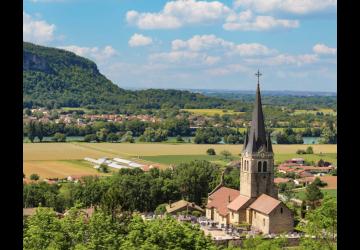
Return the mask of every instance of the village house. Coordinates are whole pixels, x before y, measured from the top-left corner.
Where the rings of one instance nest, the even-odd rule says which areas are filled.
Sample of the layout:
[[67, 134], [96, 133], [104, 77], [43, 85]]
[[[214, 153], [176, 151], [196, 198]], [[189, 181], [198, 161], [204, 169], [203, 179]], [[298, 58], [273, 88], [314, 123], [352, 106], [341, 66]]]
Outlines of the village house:
[[261, 101], [259, 82], [257, 86], [255, 105], [252, 116], [251, 127], [246, 134], [240, 162], [240, 190], [224, 187], [224, 171], [222, 175], [220, 184], [209, 194], [206, 209], [206, 217], [222, 227], [235, 226], [241, 224], [248, 224], [253, 230], [261, 232], [264, 234], [279, 233], [293, 231], [294, 223], [294, 217], [292, 212], [282, 201], [278, 200], [278, 191], [274, 181], [274, 155], [271, 142], [270, 135], [266, 133]]
[[174, 215], [178, 215], [177, 214], [182, 212], [185, 211], [189, 214], [190, 214], [194, 211], [197, 211], [201, 213], [202, 214], [204, 214], [204, 210], [199, 206], [192, 202], [189, 202], [185, 200], [180, 200], [178, 201], [173, 203], [169, 203], [166, 207], [166, 213]]
[[300, 175], [301, 173], [306, 172], [310, 173], [310, 176], [321, 173], [327, 174], [335, 168], [334, 166], [322, 167], [312, 166], [308, 166], [289, 164], [282, 164], [277, 167], [278, 172], [279, 172], [287, 174], [292, 172]]
[[289, 178], [285, 178], [277, 177], [279, 178], [274, 178], [274, 183], [277, 184], [283, 183], [287, 183], [292, 181], [293, 180]]

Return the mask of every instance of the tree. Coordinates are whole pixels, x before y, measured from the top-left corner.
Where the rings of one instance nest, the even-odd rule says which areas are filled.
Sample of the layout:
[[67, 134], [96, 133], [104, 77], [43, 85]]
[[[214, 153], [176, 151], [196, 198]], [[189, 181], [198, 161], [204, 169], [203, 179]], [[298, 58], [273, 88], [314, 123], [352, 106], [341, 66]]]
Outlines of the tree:
[[214, 149], [212, 148], [208, 148], [210, 149], [207, 149], [206, 153], [209, 155], [216, 155], [216, 153]]
[[306, 151], [302, 149], [298, 149], [296, 152], [296, 154], [306, 154]]
[[184, 142], [183, 138], [179, 135], [176, 137], [176, 141], [179, 142]]
[[44, 131], [42, 122], [39, 122], [35, 124], [36, 128], [35, 126], [36, 130], [35, 128], [36, 131], [36, 134], [40, 142], [42, 142], [44, 135]]
[[133, 135], [132, 131], [128, 131], [123, 135], [122, 140], [126, 142], [134, 143], [135, 141], [133, 137]]
[[320, 143], [327, 144], [336, 144], [337, 142], [337, 133], [335, 129], [332, 129], [328, 127], [325, 127], [322, 131], [321, 136]]
[[313, 154], [314, 152], [313, 153], [313, 149], [310, 145], [308, 148], [307, 146], [306, 153], [307, 154]]
[[198, 226], [193, 226], [187, 223], [180, 223], [171, 217], [167, 217], [163, 219], [160, 219], [145, 221], [139, 216], [134, 216], [129, 226], [129, 232], [126, 236], [124, 241], [120, 249], [122, 250], [133, 249], [179, 249], [196, 250], [194, 249], [213, 250], [217, 248], [210, 238], [205, 236]]
[[327, 183], [322, 181], [321, 181], [319, 177], [316, 177], [314, 181], [313, 180], [314, 185], [318, 186], [319, 187], [323, 187], [327, 185]]
[[321, 159], [317, 162], [317, 166], [320, 167], [324, 167], [325, 161], [322, 159]]
[[284, 249], [287, 245], [287, 238], [283, 237], [281, 237], [274, 239], [265, 239], [260, 236], [256, 236], [254, 237], [250, 237], [244, 240], [242, 244], [241, 249], [248, 250], [265, 250], [269, 249], [274, 250], [279, 250]]
[[109, 131], [107, 129], [103, 128], [100, 129], [100, 130], [96, 132], [96, 135], [99, 141], [104, 142], [105, 142], [109, 133]]
[[196, 217], [199, 217], [203, 214], [199, 211], [195, 211], [195, 210], [191, 212], [191, 216], [192, 215]]
[[110, 142], [117, 142], [119, 139], [118, 135], [114, 133], [109, 133], [107, 136], [107, 141]]
[[30, 175], [30, 180], [35, 180], [35, 181], [39, 180], [40, 176], [38, 174], [34, 173]]
[[63, 232], [62, 234], [60, 221], [52, 208], [37, 208], [36, 213], [32, 216], [26, 221], [26, 226], [24, 227], [23, 244], [24, 249], [60, 249], [57, 243], [65, 241]]
[[55, 133], [55, 134], [52, 139], [54, 142], [64, 142], [66, 141], [66, 137], [65, 134], [59, 133]]
[[221, 155], [226, 159], [227, 159], [233, 155], [229, 152], [230, 151], [224, 150], [220, 152], [220, 156]]
[[33, 143], [36, 136], [36, 127], [35, 122], [31, 121], [30, 121], [28, 125], [28, 136], [29, 140]]
[[97, 138], [96, 134], [87, 134], [86, 136], [85, 134], [84, 141], [87, 142], [98, 142], [98, 136]]
[[109, 167], [105, 164], [101, 164], [99, 168], [98, 167], [98, 171], [99, 171], [103, 173], [109, 173], [110, 172]]
[[155, 211], [154, 211], [156, 215], [161, 215], [165, 213], [166, 211], [166, 205], [168, 204], [164, 203], [166, 204], [161, 204], [156, 207]]
[[313, 182], [307, 186], [306, 189], [305, 195], [306, 199], [310, 204], [312, 208], [315, 208], [315, 202], [318, 201], [323, 198], [323, 194], [319, 188], [316, 184], [316, 183]]
[[337, 232], [337, 208], [336, 199], [333, 197], [325, 196], [321, 206], [320, 206], [314, 210], [308, 212], [305, 217], [307, 222], [306, 224], [304, 223], [299, 224], [298, 228], [303, 231], [307, 234], [315, 237], [315, 240], [310, 237], [303, 237], [300, 242], [300, 246], [305, 249], [310, 249], [314, 250], [317, 249], [321, 250], [336, 249], [336, 238], [335, 236]]

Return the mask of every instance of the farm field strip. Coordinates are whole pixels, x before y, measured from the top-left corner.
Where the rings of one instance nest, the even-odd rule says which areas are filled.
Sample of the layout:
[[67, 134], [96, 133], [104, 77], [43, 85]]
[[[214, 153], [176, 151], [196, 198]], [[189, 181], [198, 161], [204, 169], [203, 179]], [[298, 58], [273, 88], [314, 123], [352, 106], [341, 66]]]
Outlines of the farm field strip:
[[[214, 148], [217, 154], [224, 150], [229, 150], [232, 154], [234, 159], [238, 159], [243, 145], [231, 145], [179, 144], [143, 143], [78, 143], [23, 143], [23, 163], [24, 173], [28, 176], [33, 173], [39, 174], [42, 178], [51, 177], [65, 177], [71, 175], [77, 175], [100, 174], [91, 165], [82, 161], [86, 157], [94, 158], [109, 157], [118, 157], [128, 159], [146, 164], [156, 164], [163, 168], [171, 164], [177, 164], [183, 162], [188, 162], [192, 160], [199, 159], [208, 160], [223, 165], [227, 163], [218, 155], [214, 157], [206, 155], [207, 148]], [[332, 162], [336, 162], [336, 145], [313, 145], [315, 153], [322, 152], [327, 154], [320, 155], [298, 155], [294, 153], [298, 149], [306, 149], [307, 145], [273, 145], [275, 153], [275, 161], [281, 159], [283, 160], [296, 157], [301, 157], [307, 160], [317, 160], [321, 159]]]
[[216, 114], [222, 115], [227, 114], [245, 114], [245, 112], [240, 112], [232, 110], [228, 110], [225, 112], [224, 113], [224, 109], [181, 109], [182, 111], [186, 111], [195, 114], [205, 115], [214, 116]]
[[46, 178], [54, 177], [60, 178], [64, 178], [70, 175], [105, 175], [101, 174], [90, 165], [89, 163], [87, 167], [84, 163], [80, 162], [79, 163], [71, 161], [26, 161], [23, 165], [23, 171], [28, 178], [32, 173], [36, 173], [40, 175], [41, 179]]
[[[106, 156], [103, 154], [106, 153], [108, 157], [119, 156], [126, 157], [172, 155], [203, 155], [208, 148], [214, 148], [217, 153], [219, 153], [224, 150], [228, 150], [235, 156], [239, 154], [242, 149], [242, 145], [212, 144], [172, 144], [150, 143], [74, 143], [37, 143], [31, 144], [25, 143], [23, 146], [24, 161], [33, 160], [61, 160], [82, 159], [85, 157], [97, 158]], [[308, 145], [299, 144], [287, 145], [278, 145], [273, 145], [273, 147], [275, 154], [295, 154], [296, 150], [301, 149], [306, 149]], [[315, 154], [324, 153], [337, 153], [337, 145], [323, 144], [312, 145]], [[306, 157], [309, 155], [297, 155], [297, 157]]]

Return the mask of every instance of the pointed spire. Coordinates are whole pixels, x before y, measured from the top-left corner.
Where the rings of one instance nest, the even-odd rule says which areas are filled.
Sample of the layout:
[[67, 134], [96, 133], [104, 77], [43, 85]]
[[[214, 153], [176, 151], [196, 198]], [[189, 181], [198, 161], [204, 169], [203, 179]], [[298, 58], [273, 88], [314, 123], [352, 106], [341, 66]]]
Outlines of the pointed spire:
[[267, 136], [267, 151], [269, 152], [273, 152], [271, 138], [270, 133], [268, 133]]
[[259, 78], [262, 74], [258, 71], [255, 75], [257, 76], [258, 80], [255, 102], [253, 111], [252, 116], [251, 126], [247, 144], [245, 150], [252, 153], [252, 152], [256, 152], [260, 147], [265, 146], [266, 149], [267, 147], [267, 140], [265, 130], [265, 126], [263, 113], [261, 99], [260, 89]]

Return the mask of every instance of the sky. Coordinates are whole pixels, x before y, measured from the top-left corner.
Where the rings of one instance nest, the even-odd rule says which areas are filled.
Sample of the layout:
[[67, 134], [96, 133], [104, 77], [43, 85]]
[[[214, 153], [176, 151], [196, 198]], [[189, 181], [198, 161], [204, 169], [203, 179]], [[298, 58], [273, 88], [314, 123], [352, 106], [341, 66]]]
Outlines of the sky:
[[337, 2], [333, 0], [229, 0], [219, 1], [176, 0], [170, 1], [150, 0], [23, 0], [23, 40], [41, 45], [66, 49], [96, 62], [101, 73], [122, 88], [154, 88], [255, 90], [257, 80], [255, 73], [259, 69], [262, 74], [260, 82], [262, 90], [325, 91], [337, 92], [337, 22], [336, 18]]

